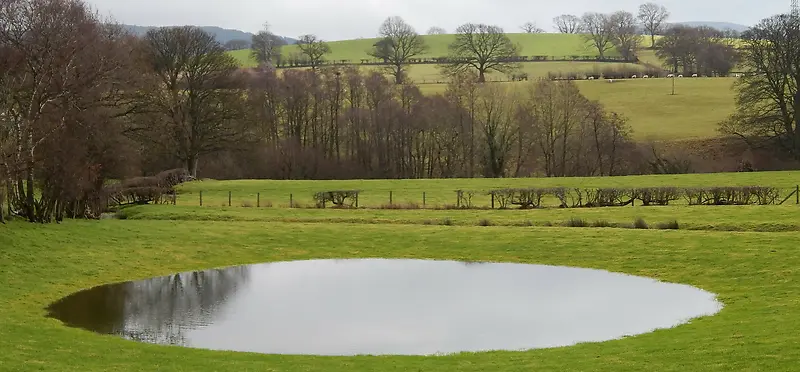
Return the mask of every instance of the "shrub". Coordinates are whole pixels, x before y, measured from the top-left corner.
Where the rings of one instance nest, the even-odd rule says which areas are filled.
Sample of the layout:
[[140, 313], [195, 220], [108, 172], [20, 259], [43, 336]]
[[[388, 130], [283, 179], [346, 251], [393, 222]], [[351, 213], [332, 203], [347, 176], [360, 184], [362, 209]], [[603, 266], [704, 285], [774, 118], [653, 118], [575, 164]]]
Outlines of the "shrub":
[[593, 227], [598, 228], [609, 228], [614, 226], [609, 222], [605, 220], [596, 220], [592, 225]]
[[453, 223], [452, 219], [448, 217], [443, 219], [442, 218], [441, 225], [448, 226], [452, 226], [453, 224]]
[[678, 230], [679, 228], [679, 224], [677, 220], [673, 220], [667, 222], [661, 223], [660, 222], [657, 226], [658, 229], [665, 230]]
[[127, 220], [129, 216], [125, 209], [120, 209], [115, 212], [115, 218], [121, 220]]
[[483, 226], [485, 227], [492, 226], [492, 222], [489, 220], [484, 218], [484, 219], [479, 220], [478, 225], [479, 226]]
[[649, 226], [643, 218], [638, 218], [634, 221], [633, 225], [634, 229], [649, 229]]
[[358, 190], [337, 190], [333, 191], [327, 191], [315, 193], [313, 197], [316, 202], [318, 208], [325, 208], [327, 203], [331, 203], [336, 207], [342, 208], [345, 207], [353, 207], [357, 202], [360, 191]]
[[634, 193], [636, 199], [640, 200], [644, 206], [657, 205], [664, 206], [668, 205], [671, 201], [679, 200], [682, 194], [680, 189], [673, 187], [661, 187], [659, 188], [644, 188], [636, 189]]
[[247, 208], [252, 208], [255, 206], [249, 201], [243, 201], [241, 204], [242, 207]]
[[433, 221], [431, 220], [423, 220], [422, 224], [425, 225], [433, 225]]
[[379, 209], [396, 210], [402, 210], [421, 209], [421, 206], [416, 203], [408, 202], [404, 204], [385, 204], [380, 206]]
[[586, 221], [580, 218], [574, 218], [575, 217], [572, 218], [566, 222], [566, 226], [569, 227], [588, 227], [589, 225]]
[[272, 208], [273, 206], [273, 205], [272, 201], [262, 201], [261, 204], [262, 207], [268, 208]]
[[472, 200], [476, 193], [475, 191], [463, 190], [456, 190], [457, 196], [457, 208], [468, 209], [472, 208]]

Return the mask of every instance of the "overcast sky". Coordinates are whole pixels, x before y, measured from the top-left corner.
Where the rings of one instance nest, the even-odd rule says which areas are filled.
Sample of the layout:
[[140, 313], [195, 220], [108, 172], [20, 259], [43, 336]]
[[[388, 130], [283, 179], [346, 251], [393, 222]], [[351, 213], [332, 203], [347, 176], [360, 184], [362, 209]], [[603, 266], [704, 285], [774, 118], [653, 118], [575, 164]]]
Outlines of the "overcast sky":
[[[310, 32], [330, 41], [363, 37], [374, 37], [381, 22], [388, 16], [399, 15], [423, 34], [430, 26], [440, 26], [451, 32], [459, 25], [470, 21], [502, 26], [508, 32], [518, 32], [520, 25], [527, 21], [535, 21], [540, 27], [550, 30], [553, 17], [565, 13], [580, 14], [587, 11], [609, 12], [613, 10], [627, 10], [635, 13], [642, 0], [343, 0], [104, 0], [88, 0], [102, 15], [111, 16], [120, 23], [153, 26], [186, 25], [215, 26], [257, 32], [266, 21], [276, 34], [293, 37]], [[791, 0], [662, 0], [657, 2], [667, 7], [672, 14], [671, 21], [719, 21], [751, 25], [770, 15], [788, 11]]]

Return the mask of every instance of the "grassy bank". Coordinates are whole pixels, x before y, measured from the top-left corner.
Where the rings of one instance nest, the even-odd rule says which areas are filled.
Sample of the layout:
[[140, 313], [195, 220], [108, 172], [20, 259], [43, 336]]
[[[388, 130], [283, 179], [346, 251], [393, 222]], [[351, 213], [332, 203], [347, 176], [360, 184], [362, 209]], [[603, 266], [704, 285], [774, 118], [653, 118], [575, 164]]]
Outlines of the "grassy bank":
[[[796, 234], [532, 228], [317, 224], [297, 224], [250, 222], [146, 221], [105, 221], [101, 222], [73, 222], [46, 226], [17, 223], [0, 227], [0, 277], [5, 285], [0, 287], [0, 369], [69, 371], [130, 370], [210, 371], [214, 370], [329, 371], [420, 370], [424, 371], [637, 370], [679, 371], [694, 370], [792, 370], [800, 358], [800, 350], [786, 346], [800, 342], [799, 319], [793, 294], [800, 290], [798, 278], [800, 236]], [[672, 329], [615, 341], [528, 352], [497, 352], [438, 357], [330, 357], [278, 356], [196, 350], [143, 344], [64, 327], [58, 321], [44, 318], [45, 305], [72, 292], [98, 284], [155, 276], [187, 270], [267, 261], [331, 258], [369, 257], [459, 259], [550, 264], [598, 268], [690, 284], [717, 293], [725, 306], [720, 314]]]

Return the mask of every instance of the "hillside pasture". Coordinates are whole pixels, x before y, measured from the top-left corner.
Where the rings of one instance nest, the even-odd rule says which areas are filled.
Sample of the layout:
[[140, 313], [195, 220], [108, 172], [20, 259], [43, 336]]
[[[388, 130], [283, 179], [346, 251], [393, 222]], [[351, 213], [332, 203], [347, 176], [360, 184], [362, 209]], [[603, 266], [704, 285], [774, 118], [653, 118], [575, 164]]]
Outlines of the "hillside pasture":
[[[587, 57], [595, 57], [598, 53], [590, 47], [580, 35], [547, 33], [543, 34], [532, 34], [515, 33], [508, 34], [510, 39], [521, 47], [520, 56], [544, 56], [560, 58], [568, 58], [572, 56]], [[367, 53], [379, 39], [375, 38], [328, 42], [332, 52], [325, 58], [330, 61], [337, 61], [346, 60], [352, 63], [360, 63], [362, 59], [373, 60], [375, 59]], [[448, 55], [448, 45], [454, 41], [455, 35], [426, 35], [422, 37], [428, 46], [428, 50], [416, 58], [425, 58], [444, 57]], [[250, 50], [238, 50], [230, 52], [244, 67], [254, 67], [255, 62], [250, 55]], [[300, 52], [296, 45], [289, 45], [282, 48], [282, 54], [287, 57]], [[615, 51], [610, 51], [606, 54], [610, 57], [616, 57], [620, 54]]]

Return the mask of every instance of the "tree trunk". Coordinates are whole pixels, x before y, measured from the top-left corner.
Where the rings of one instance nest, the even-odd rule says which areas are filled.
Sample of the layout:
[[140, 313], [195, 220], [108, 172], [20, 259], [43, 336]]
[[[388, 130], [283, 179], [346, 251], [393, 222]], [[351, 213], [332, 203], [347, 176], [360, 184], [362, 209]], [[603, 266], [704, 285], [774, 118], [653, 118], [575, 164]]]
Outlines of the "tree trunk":
[[651, 33], [651, 48], [654, 49], [655, 49], [655, 33]]
[[486, 81], [485, 78], [485, 70], [483, 69], [479, 69], [479, 77], [478, 81], [479, 83], [483, 83]]
[[191, 155], [186, 159], [186, 163], [187, 169], [190, 175], [194, 178], [198, 177], [197, 176], [198, 157], [195, 155]]

